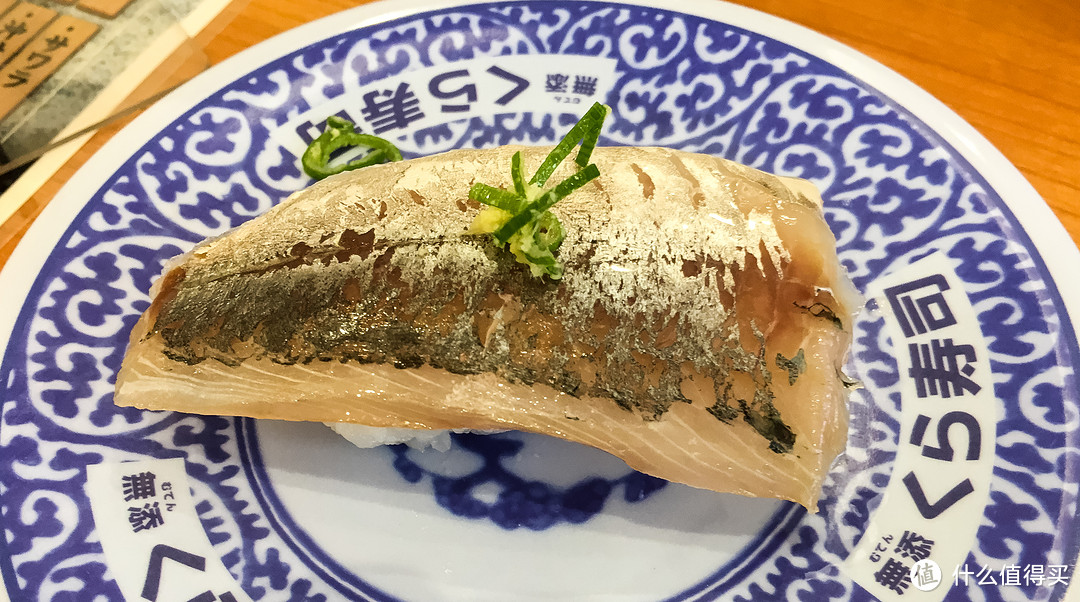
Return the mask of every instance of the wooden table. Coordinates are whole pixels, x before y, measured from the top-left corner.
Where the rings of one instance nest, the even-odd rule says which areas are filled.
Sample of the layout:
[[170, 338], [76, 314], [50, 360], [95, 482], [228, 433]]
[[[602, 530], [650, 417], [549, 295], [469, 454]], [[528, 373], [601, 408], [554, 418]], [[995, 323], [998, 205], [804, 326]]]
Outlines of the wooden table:
[[[859, 50], [905, 76], [951, 107], [991, 141], [1027, 178], [1055, 212], [1073, 238], [1080, 241], [1080, 2], [1065, 0], [1017, 3], [1006, 0], [963, 0], [946, 4], [930, 0], [848, 2], [844, 0], [735, 0], [743, 4], [804, 25]], [[353, 0], [239, 0], [196, 39], [213, 65], [247, 47], [297, 25], [359, 4]], [[0, 227], [0, 267], [35, 217], [76, 169], [123, 125], [124, 121], [103, 129], [8, 221]], [[190, 75], [180, 68], [174, 80]]]

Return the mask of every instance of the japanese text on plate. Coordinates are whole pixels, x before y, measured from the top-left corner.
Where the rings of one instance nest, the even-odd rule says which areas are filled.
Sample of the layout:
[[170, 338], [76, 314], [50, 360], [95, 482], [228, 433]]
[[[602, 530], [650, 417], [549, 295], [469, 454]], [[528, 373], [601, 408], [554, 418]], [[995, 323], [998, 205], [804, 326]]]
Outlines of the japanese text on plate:
[[[859, 584], [883, 600], [895, 598], [939, 601], [952, 585], [941, 570], [962, 565], [973, 543], [989, 495], [997, 412], [987, 349], [973, 308], [947, 257], [935, 253], [875, 281], [869, 292], [878, 303], [895, 350], [900, 404], [900, 433], [891, 478], [861, 540], [845, 562], [845, 569]], [[879, 403], [887, 403], [890, 396], [882, 394]]]

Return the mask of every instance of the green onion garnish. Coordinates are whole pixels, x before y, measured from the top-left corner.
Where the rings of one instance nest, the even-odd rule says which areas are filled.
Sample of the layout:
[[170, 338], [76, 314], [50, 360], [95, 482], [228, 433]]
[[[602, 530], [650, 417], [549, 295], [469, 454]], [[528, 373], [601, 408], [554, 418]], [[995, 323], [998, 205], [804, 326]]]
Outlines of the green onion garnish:
[[526, 185], [523, 173], [523, 161], [519, 150], [512, 157], [511, 173], [516, 193], [518, 197], [524, 198], [526, 194]]
[[585, 167], [598, 140], [601, 129], [608, 112], [608, 107], [599, 103], [595, 103], [561, 140], [543, 162], [530, 181], [533, 185], [542, 186], [577, 144], [581, 141], [581, 148], [575, 160], [579, 167]]
[[[596, 144], [609, 108], [596, 102], [551, 151], [531, 179], [526, 184], [520, 151], [512, 156], [511, 175], [514, 187], [513, 192], [479, 183], [473, 185], [469, 193], [469, 198], [488, 206], [478, 214], [469, 231], [476, 233], [491, 233], [499, 244], [507, 244], [519, 262], [529, 266], [534, 276], [547, 276], [556, 280], [562, 278], [563, 268], [554, 255], [565, 236], [561, 223], [549, 209], [557, 202], [599, 176], [599, 169], [588, 161]], [[581, 169], [552, 188], [542, 189], [547, 180], [580, 142], [581, 147], [574, 161]]]
[[[372, 165], [403, 160], [399, 151], [391, 142], [376, 136], [356, 132], [352, 122], [337, 116], [329, 116], [325, 131], [309, 144], [301, 159], [302, 168], [311, 177], [319, 180], [335, 174]], [[329, 166], [331, 153], [345, 146], [367, 146], [372, 150], [361, 158], [341, 165]]]
[[496, 188], [480, 183], [475, 183], [469, 193], [469, 198], [486, 205], [494, 207], [513, 213], [515, 213], [520, 210], [524, 195], [519, 195], [500, 188]]
[[[599, 175], [599, 171], [595, 164], [590, 164], [586, 168], [575, 173], [552, 189], [547, 190], [538, 198], [527, 206], [494, 232], [495, 238], [504, 244], [508, 242], [511, 236], [527, 224], [536, 220], [557, 202]], [[552, 217], [557, 221], [553, 213]]]

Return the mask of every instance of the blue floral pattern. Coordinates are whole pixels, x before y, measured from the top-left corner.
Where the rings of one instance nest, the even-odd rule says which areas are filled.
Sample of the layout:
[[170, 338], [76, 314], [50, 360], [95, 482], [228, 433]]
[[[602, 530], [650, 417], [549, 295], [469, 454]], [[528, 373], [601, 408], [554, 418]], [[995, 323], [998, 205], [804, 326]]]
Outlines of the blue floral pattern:
[[[262, 500], [252, 490], [251, 459], [240, 420], [114, 408], [110, 396], [130, 328], [149, 302], [146, 291], [168, 257], [265, 211], [308, 182], [291, 154], [273, 142], [272, 131], [312, 106], [348, 97], [364, 85], [401, 72], [476, 56], [547, 53], [605, 56], [617, 59], [617, 83], [608, 101], [614, 112], [602, 143], [660, 145], [724, 156], [768, 171], [807, 178], [822, 188], [842, 261], [861, 290], [879, 275], [938, 250], [954, 260], [987, 338], [1000, 408], [992, 492], [971, 563], [1072, 564], [1077, 556], [1076, 340], [1050, 276], [1004, 202], [960, 155], [897, 103], [811, 54], [769, 37], [704, 18], [651, 8], [593, 2], [499, 3], [413, 15], [314, 42], [220, 87], [154, 136], [116, 170], [71, 223], [22, 306], [3, 361], [0, 436], [0, 502], [6, 539], [0, 542], [0, 568], [9, 590], [28, 599], [118, 599], [82, 490], [90, 463], [153, 458], [185, 457], [201, 521], [225, 564], [252, 599], [393, 599], [392, 594], [313, 570], [266, 518]], [[868, 385], [851, 399], [851, 436], [847, 453], [829, 476], [819, 513], [779, 522], [768, 554], [737, 578], [719, 573], [667, 595], [674, 599], [869, 599], [869, 595], [836, 569], [857, 542], [889, 478], [899, 435], [899, 390], [893, 353], [881, 319], [869, 313], [858, 326], [849, 369]], [[561, 493], [557, 506], [571, 509], [556, 519], [515, 491], [501, 506], [447, 493], [471, 484], [425, 473], [402, 452], [389, 456], [406, 478], [431, 491], [449, 513], [493, 521], [505, 527], [569, 528], [599, 512], [617, 486], [628, 500], [646, 502], [658, 484], [631, 472], [622, 481], [592, 480]], [[418, 131], [401, 145], [410, 156], [455, 148], [552, 141], [574, 118], [566, 113], [528, 113], [471, 118]], [[1036, 596], [1034, 586], [972, 587], [952, 589], [949, 599], [1004, 600]], [[522, 453], [505, 447], [494, 454]]]

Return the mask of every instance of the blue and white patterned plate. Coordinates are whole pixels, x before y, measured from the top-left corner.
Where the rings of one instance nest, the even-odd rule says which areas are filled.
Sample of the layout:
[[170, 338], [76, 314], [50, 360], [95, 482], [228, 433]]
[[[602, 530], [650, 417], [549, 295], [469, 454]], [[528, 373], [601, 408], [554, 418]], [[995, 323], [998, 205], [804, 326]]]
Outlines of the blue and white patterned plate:
[[[1018, 172], [960, 119], [902, 78], [845, 47], [789, 23], [716, 1], [684, 2], [676, 13], [653, 2], [399, 2], [367, 6], [295, 29], [213, 68], [159, 103], [114, 138], [56, 197], [0, 275], [3, 397], [0, 418], [0, 574], [13, 599], [279, 600], [593, 600], [1060, 599], [1071, 577], [1078, 548], [1077, 340], [1068, 314], [1077, 315], [1076, 248]], [[396, 141], [410, 157], [454, 148], [550, 142], [595, 99], [614, 108], [602, 144], [660, 145], [725, 156], [766, 170], [811, 179], [822, 189], [842, 260], [869, 303], [859, 322], [848, 371], [865, 385], [852, 394], [849, 447], [829, 475], [818, 513], [785, 503], [699, 491], [650, 478], [595, 450], [535, 435], [454, 436], [450, 452], [419, 452], [403, 446], [356, 450], [322, 425], [146, 412], [113, 407], [110, 395], [130, 327], [148, 304], [147, 290], [168, 257], [261, 213], [308, 182], [296, 162], [313, 125], [338, 112]]]

